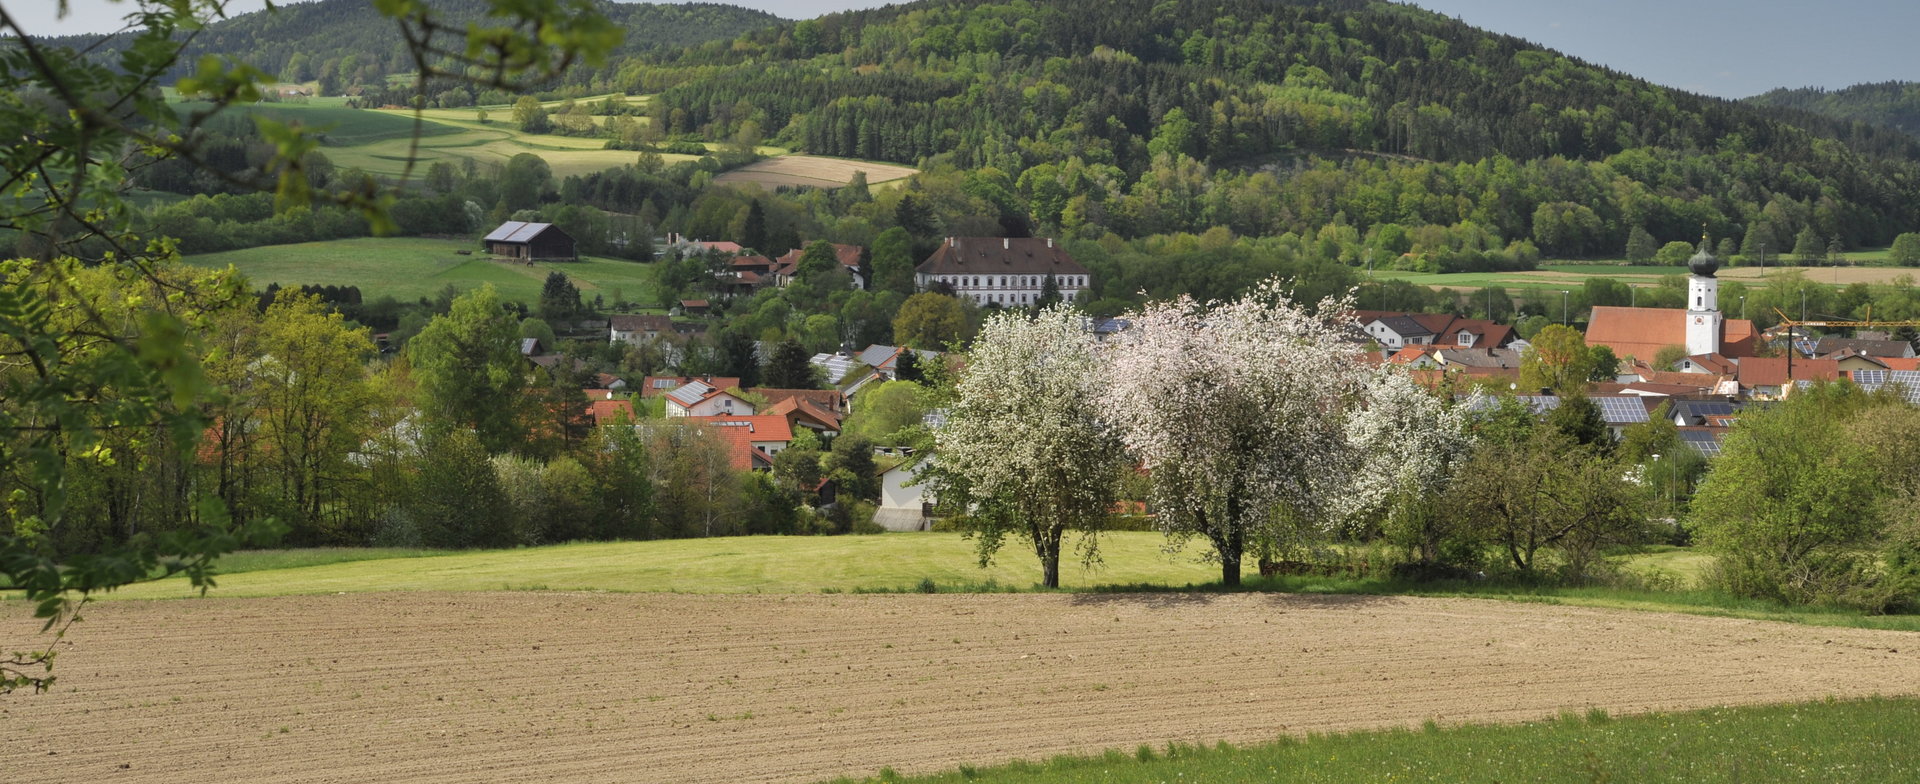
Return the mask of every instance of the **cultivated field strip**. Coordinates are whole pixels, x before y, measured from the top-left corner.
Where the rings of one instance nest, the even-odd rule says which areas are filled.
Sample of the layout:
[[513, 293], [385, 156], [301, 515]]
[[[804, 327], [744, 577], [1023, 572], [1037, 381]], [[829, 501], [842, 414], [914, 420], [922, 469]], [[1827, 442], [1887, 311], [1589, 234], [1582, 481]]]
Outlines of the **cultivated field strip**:
[[[1617, 713], [1920, 691], [1920, 634], [1458, 599], [1257, 595], [724, 595], [521, 593], [423, 593], [112, 603], [95, 607], [63, 646], [56, 692], [0, 699], [0, 720], [11, 732], [0, 762], [10, 781], [449, 782], [528, 780], [583, 782], [803, 782], [894, 767], [905, 772], [1180, 740], [1252, 742], [1287, 733], [1453, 722], [1525, 720], [1598, 706]], [[14, 617], [0, 625], [0, 643], [17, 649], [34, 626]]]
[[870, 185], [910, 177], [917, 171], [910, 167], [881, 163], [802, 155], [788, 155], [768, 158], [727, 172], [715, 178], [716, 183], [752, 183], [768, 188], [782, 186], [837, 187], [848, 184], [856, 172], [865, 171]]

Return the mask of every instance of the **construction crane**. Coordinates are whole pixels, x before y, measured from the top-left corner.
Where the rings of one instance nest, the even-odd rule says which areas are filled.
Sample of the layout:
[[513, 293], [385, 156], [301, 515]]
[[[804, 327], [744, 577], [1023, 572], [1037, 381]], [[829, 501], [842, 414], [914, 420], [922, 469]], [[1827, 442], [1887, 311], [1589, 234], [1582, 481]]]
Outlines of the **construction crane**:
[[1871, 315], [1871, 305], [1868, 304], [1865, 321], [1841, 320], [1795, 320], [1790, 318], [1776, 306], [1774, 310], [1779, 319], [1779, 323], [1790, 328], [1804, 326], [1830, 328], [1865, 328], [1920, 327], [1920, 320], [1874, 321]]
[[1780, 321], [1780, 325], [1787, 327], [1789, 347], [1787, 354], [1787, 377], [1791, 380], [1793, 376], [1793, 363], [1794, 355], [1803, 352], [1809, 357], [1813, 356], [1815, 343], [1810, 340], [1794, 341], [1795, 328], [1802, 327], [1844, 328], [1865, 328], [1920, 327], [1920, 320], [1886, 321], [1873, 321], [1871, 314], [1871, 304], [1866, 309], [1866, 321], [1820, 320], [1793, 320], [1777, 307], [1773, 308]]

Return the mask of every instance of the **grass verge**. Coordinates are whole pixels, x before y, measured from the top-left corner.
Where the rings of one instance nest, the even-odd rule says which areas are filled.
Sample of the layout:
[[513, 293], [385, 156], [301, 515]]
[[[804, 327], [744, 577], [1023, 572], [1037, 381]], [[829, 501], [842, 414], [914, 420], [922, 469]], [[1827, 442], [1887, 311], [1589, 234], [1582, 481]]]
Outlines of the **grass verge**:
[[1289, 738], [1245, 748], [1175, 744], [1159, 749], [1143, 746], [1130, 753], [1114, 750], [1092, 757], [1058, 757], [1045, 762], [1017, 762], [989, 768], [966, 767], [932, 776], [902, 777], [887, 769], [867, 782], [1034, 784], [1112, 784], [1178, 782], [1559, 782], [1589, 784], [1593, 782], [1766, 782], [1911, 781], [1920, 764], [1920, 745], [1910, 741], [1920, 729], [1920, 699], [1871, 699], [1718, 709], [1614, 718], [1600, 710], [1518, 725], [1440, 726]]

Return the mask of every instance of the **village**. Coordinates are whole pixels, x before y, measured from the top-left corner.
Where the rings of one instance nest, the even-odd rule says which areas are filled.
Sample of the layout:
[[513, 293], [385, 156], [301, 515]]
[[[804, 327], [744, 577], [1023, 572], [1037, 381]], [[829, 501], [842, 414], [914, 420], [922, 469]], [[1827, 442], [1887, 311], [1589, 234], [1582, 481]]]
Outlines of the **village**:
[[[1704, 458], [1716, 457], [1741, 411], [1773, 404], [1814, 383], [1847, 380], [1867, 391], [1892, 388], [1911, 402], [1920, 398], [1920, 359], [1908, 341], [1894, 339], [1889, 330], [1858, 330], [1853, 337], [1818, 336], [1795, 324], [1759, 332], [1750, 321], [1725, 317], [1719, 307], [1715, 257], [1704, 249], [1691, 260], [1688, 309], [1598, 306], [1579, 320], [1587, 324], [1579, 351], [1606, 350], [1604, 364], [1580, 362], [1588, 374], [1572, 390], [1593, 403], [1613, 440], [1659, 416], [1671, 422], [1682, 445]], [[767, 472], [798, 433], [809, 432], [818, 444], [830, 445], [862, 391], [890, 381], [925, 379], [921, 368], [965, 358], [927, 349], [875, 344], [810, 356], [815, 388], [742, 387], [741, 378], [709, 375], [649, 375], [629, 380], [601, 372], [583, 392], [589, 401], [579, 422], [600, 427], [628, 425], [651, 412], [714, 428], [736, 470]], [[1540, 417], [1561, 405], [1560, 391], [1522, 385], [1524, 363], [1547, 361], [1509, 325], [1448, 314], [1352, 310], [1343, 316], [1355, 364], [1397, 369], [1436, 395], [1511, 397]], [[1088, 271], [1049, 238], [948, 237], [915, 270], [918, 287], [1002, 311], [1029, 309], [1045, 298], [1069, 304], [1088, 286]], [[670, 255], [708, 259], [720, 288], [729, 298], [793, 284], [804, 252], [799, 248], [772, 259], [737, 243], [668, 236], [660, 243]], [[930, 443], [874, 445], [882, 490], [874, 521], [887, 531], [927, 530], [933, 526], [935, 503], [915, 473]], [[705, 332], [712, 302], [682, 299], [670, 315], [612, 315], [606, 323], [608, 342], [638, 347], [669, 343]], [[484, 239], [489, 253], [503, 261], [573, 257], [570, 239], [550, 224], [507, 223]], [[834, 273], [856, 290], [866, 285], [861, 246], [831, 245]], [[531, 337], [522, 340], [521, 351], [532, 365], [551, 370], [563, 357]], [[1125, 333], [1126, 318], [1086, 318], [1084, 328], [1103, 342]], [[832, 479], [807, 489], [818, 504], [832, 504], [837, 496]], [[946, 412], [936, 408], [921, 412], [926, 424], [937, 427]], [[755, 346], [755, 356], [764, 363], [776, 347], [763, 342]]]
[[702, 784], [1661, 783], [1920, 781], [1920, 212], [1920, 87], [1907, 46], [1920, 6], [1887, 0], [1825, 6], [1370, 0], [740, 0], [741, 5], [593, 0], [0, 0], [0, 169], [0, 573], [1, 769], [22, 782], [546, 782]]

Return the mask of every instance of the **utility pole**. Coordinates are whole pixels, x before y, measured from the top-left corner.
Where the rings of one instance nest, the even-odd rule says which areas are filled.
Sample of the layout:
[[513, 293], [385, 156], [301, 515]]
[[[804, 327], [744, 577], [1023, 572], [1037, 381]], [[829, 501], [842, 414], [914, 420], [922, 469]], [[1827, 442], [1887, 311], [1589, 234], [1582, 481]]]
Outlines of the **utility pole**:
[[1365, 256], [1367, 276], [1370, 280], [1372, 277], [1371, 271], [1373, 255], [1373, 248], [1368, 248]]
[[1566, 289], [1561, 291], [1563, 298], [1563, 312], [1562, 325], [1566, 326], [1568, 322], [1568, 300], [1567, 298], [1569, 293]]

